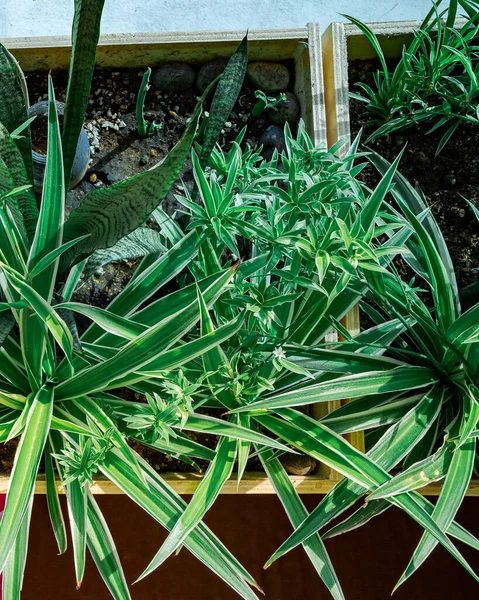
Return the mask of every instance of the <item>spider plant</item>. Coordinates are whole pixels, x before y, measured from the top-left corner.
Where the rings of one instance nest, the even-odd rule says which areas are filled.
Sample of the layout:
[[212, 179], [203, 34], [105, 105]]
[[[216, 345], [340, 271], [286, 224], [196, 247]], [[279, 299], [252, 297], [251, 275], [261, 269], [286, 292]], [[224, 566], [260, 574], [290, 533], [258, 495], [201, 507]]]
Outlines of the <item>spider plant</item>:
[[[183, 372], [188, 380], [205, 382], [208, 389], [197, 389], [192, 396], [205, 406], [226, 408], [244, 426], [253, 431], [266, 430], [275, 438], [285, 439], [285, 433], [277, 424], [285, 422], [254, 408], [291, 389], [315, 384], [328, 369], [336, 373], [389, 370], [397, 365], [394, 359], [355, 353], [349, 348], [332, 352], [323, 340], [331, 330], [345, 333], [339, 321], [366, 292], [367, 286], [357, 274], [358, 269], [380, 274], [393, 255], [408, 253], [406, 245], [412, 229], [385, 203], [397, 166], [397, 162], [388, 168], [376, 189], [371, 191], [356, 179], [363, 165], [356, 165], [358, 138], [344, 158], [337, 157], [340, 145], [328, 150], [314, 147], [301, 124], [296, 138], [285, 127], [286, 151], [280, 158], [276, 153], [270, 161], [262, 160], [258, 151], [239, 148], [244, 131], [227, 154], [216, 147], [210, 159], [211, 169], [202, 169], [197, 156], [193, 154], [194, 175], [199, 193], [198, 202], [193, 202], [188, 193], [178, 197], [190, 219], [188, 228], [206, 237], [190, 267], [197, 277], [207, 277], [222, 265], [226, 266], [239, 255], [245, 257], [235, 275], [232, 286], [202, 319], [203, 332], [243, 314], [243, 327], [223, 344], [205, 355], [202, 364], [184, 365]], [[237, 449], [239, 482], [251, 452], [259, 457], [293, 525], [297, 527], [309, 515], [282, 467], [278, 452], [258, 449], [257, 445], [241, 440]], [[334, 598], [343, 598], [341, 587], [320, 537], [316, 535], [302, 539], [304, 548]], [[310, 451], [299, 428], [286, 437], [290, 448], [305, 452]], [[166, 542], [151, 565], [156, 566], [175, 548], [178, 538]], [[202, 494], [193, 497], [190, 505], [205, 510]], [[224, 471], [217, 479], [218, 491], [230, 474]], [[167, 218], [158, 216], [160, 226], [166, 227]], [[422, 212], [421, 204], [414, 211]]]
[[[366, 523], [392, 506], [401, 508], [424, 528], [424, 534], [399, 581], [399, 586], [416, 571], [439, 543], [446, 548], [475, 579], [479, 579], [450, 538], [455, 538], [479, 550], [479, 541], [454, 520], [466, 493], [476, 461], [477, 422], [479, 418], [478, 325], [479, 303], [462, 313], [452, 264], [442, 234], [428, 210], [420, 212], [423, 200], [404, 178], [395, 174], [392, 192], [403, 220], [413, 233], [405, 258], [429, 292], [429, 304], [414, 280], [406, 282], [399, 277], [393, 263], [378, 271], [358, 269], [358, 276], [366, 289], [364, 309], [375, 324], [355, 337], [349, 336], [325, 352], [324, 372], [316, 380], [279, 392], [271, 392], [265, 397], [235, 410], [233, 414], [256, 416], [262, 424], [287, 442], [329, 465], [345, 476], [319, 504], [269, 560], [268, 565], [327, 526], [360, 499], [365, 498], [364, 505], [321, 535], [322, 539], [347, 532]], [[298, 411], [298, 407], [331, 400], [350, 401], [318, 422]], [[363, 454], [351, 446], [340, 434], [366, 429], [367, 453]], [[442, 489], [435, 506], [419, 494], [419, 490], [432, 481], [443, 481]], [[347, 364], [339, 355], [351, 352], [356, 359], [369, 357], [379, 362], [374, 366]], [[391, 166], [380, 157], [372, 153], [371, 160], [381, 173], [387, 173]], [[335, 356], [348, 373], [340, 375]], [[392, 361], [389, 366], [381, 361]]]
[[418, 30], [414, 32], [414, 38], [409, 46], [404, 48], [396, 67], [391, 71], [378, 38], [367, 25], [352, 17], [346, 17], [359, 28], [373, 47], [382, 67], [373, 74], [374, 85], [356, 83], [362, 93], [351, 93], [351, 97], [365, 104], [365, 108], [373, 117], [370, 124], [375, 127], [367, 141], [373, 140], [390, 133], [419, 124], [430, 124], [429, 133], [444, 128], [445, 132], [439, 142], [437, 149], [438, 154], [461, 123], [478, 123], [479, 88], [478, 83], [478, 54], [477, 37], [479, 29], [478, 13], [473, 2], [463, 0], [459, 2], [468, 15], [466, 22], [455, 28], [458, 0], [450, 0], [448, 10], [438, 12], [438, 3], [434, 4]]

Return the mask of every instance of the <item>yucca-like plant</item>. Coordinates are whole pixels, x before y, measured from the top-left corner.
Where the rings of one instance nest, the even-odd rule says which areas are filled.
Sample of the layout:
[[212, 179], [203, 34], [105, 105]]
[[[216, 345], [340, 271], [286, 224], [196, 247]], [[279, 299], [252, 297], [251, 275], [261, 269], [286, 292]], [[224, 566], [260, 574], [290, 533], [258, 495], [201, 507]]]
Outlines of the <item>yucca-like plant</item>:
[[[353, 338], [344, 331], [345, 340], [325, 351], [324, 373], [314, 381], [265, 397], [237, 410], [235, 414], [257, 417], [262, 424], [281, 438], [340, 472], [345, 476], [320, 503], [270, 559], [268, 565], [327, 526], [361, 498], [365, 498], [365, 504], [346, 519], [323, 533], [322, 539], [347, 532], [366, 523], [392, 506], [401, 508], [424, 528], [425, 532], [398, 584], [402, 583], [420, 567], [438, 543], [444, 546], [477, 581], [477, 577], [450, 538], [455, 538], [479, 550], [479, 541], [456, 522], [455, 517], [468, 488], [476, 460], [477, 425], [479, 417], [478, 326], [479, 303], [462, 314], [451, 260], [439, 229], [423, 200], [404, 178], [396, 174], [392, 192], [404, 221], [413, 233], [407, 244], [411, 254], [404, 256], [429, 291], [432, 304], [427, 304], [414, 281], [404, 282], [391, 264], [385, 271], [357, 270], [366, 290], [364, 309], [375, 324]], [[352, 400], [318, 422], [296, 410], [300, 406], [331, 400]], [[366, 430], [367, 453], [363, 454], [351, 446], [340, 434]], [[435, 506], [417, 492], [422, 487], [433, 481], [443, 481], [442, 490]], [[383, 174], [390, 168], [386, 161], [373, 154], [370, 159]], [[369, 368], [363, 360], [373, 360]]]
[[[375, 34], [367, 25], [352, 17], [346, 17], [360, 29], [373, 47], [382, 65], [373, 75], [374, 85], [356, 83], [362, 93], [351, 93], [351, 97], [363, 103], [372, 117], [371, 124], [376, 127], [367, 140], [373, 140], [390, 133], [422, 123], [430, 126], [429, 133], [444, 127], [445, 131], [437, 146], [438, 154], [461, 123], [478, 123], [479, 88], [478, 84], [479, 68], [477, 38], [479, 27], [477, 3], [469, 0], [450, 0], [448, 9], [439, 13], [439, 3], [434, 2], [433, 6], [417, 31], [411, 44], [403, 49], [402, 55], [396, 67], [391, 71], [379, 41]], [[456, 29], [455, 24], [459, 3], [468, 16], [465, 23]]]
[[[370, 190], [355, 178], [364, 165], [357, 165], [359, 138], [342, 160], [336, 155], [339, 145], [329, 151], [314, 147], [301, 124], [296, 138], [286, 129], [286, 152], [279, 158], [277, 152], [269, 162], [261, 159], [260, 152], [234, 144], [227, 154], [216, 148], [209, 162], [214, 168], [204, 171], [193, 154], [194, 174], [201, 202], [193, 202], [189, 196], [178, 196], [190, 218], [189, 228], [207, 237], [191, 267], [198, 277], [204, 277], [231, 261], [231, 255], [246, 252], [246, 258], [239, 266], [232, 286], [202, 319], [203, 332], [210, 331], [214, 320], [217, 325], [244, 315], [242, 330], [204, 356], [203, 362], [183, 366], [187, 380], [207, 382], [208, 390], [198, 389], [192, 393], [195, 403], [226, 409], [244, 426], [253, 431], [266, 430], [292, 449], [307, 453], [324, 462], [302, 422], [291, 423], [282, 416], [271, 415], [261, 407], [275, 398], [289, 397], [294, 389], [313, 391], [327, 370], [327, 379], [337, 374], [389, 370], [397, 365], [393, 359], [355, 352], [356, 348], [347, 347], [331, 351], [325, 337], [332, 330], [347, 336], [340, 320], [368, 290], [361, 272], [381, 275], [394, 255], [410, 256], [411, 228], [401, 215], [384, 202], [396, 173], [397, 162], [389, 167], [375, 190]], [[237, 446], [238, 481], [242, 476], [253, 445], [294, 527], [310, 518], [278, 458], [278, 454], [241, 440]], [[301, 541], [314, 566], [335, 599], [343, 598], [341, 587], [320, 537], [313, 532]], [[218, 471], [215, 490], [219, 491], [231, 472], [231, 459], [224, 456], [225, 469]], [[190, 503], [200, 511], [208, 509], [200, 493]], [[167, 542], [153, 564], [159, 564], [173, 547]], [[418, 199], [412, 211], [424, 220], [422, 200]], [[294, 418], [303, 419], [311, 426], [317, 422], [296, 412]], [[166, 228], [168, 221], [163, 214], [162, 226]]]
[[[28, 186], [15, 187], [15, 173], [25, 171], [21, 157], [8, 133], [3, 135], [0, 168], [1, 196], [0, 283], [2, 295], [0, 369], [1, 440], [20, 437], [0, 529], [0, 569], [3, 573], [4, 598], [19, 598], [27, 548], [28, 530], [35, 480], [42, 457], [44, 457], [50, 514], [60, 553], [65, 550], [66, 536], [56, 490], [54, 466], [55, 462], [67, 494], [78, 586], [83, 577], [87, 545], [114, 598], [130, 598], [113, 542], [105, 522], [88, 488], [97, 470], [110, 479], [159, 522], [169, 528], [186, 518], [185, 504], [126, 442], [130, 438], [194, 464], [195, 457], [211, 461], [213, 471], [221, 449], [239, 440], [284, 450], [286, 446], [235, 423], [197, 414], [188, 401], [188, 387], [180, 377], [176, 386], [162, 384], [164, 374], [208, 352], [239, 330], [243, 321], [241, 315], [199, 334], [195, 326], [227, 288], [236, 268], [218, 271], [142, 308], [146, 301], [190, 263], [202, 242], [193, 231], [164, 253], [149, 260], [139, 268], [128, 285], [105, 310], [69, 301], [81, 270], [75, 262], [88, 253], [91, 235], [73, 234], [77, 217], [73, 214], [63, 227], [65, 190], [60, 136], [51, 79], [50, 83], [48, 150], [45, 183], [34, 237], [30, 243], [18, 199], [28, 191]], [[255, 598], [248, 586], [255, 582], [203, 524], [196, 522], [182, 531], [181, 542], [245, 598]], [[124, 418], [123, 402], [109, 392], [122, 386], [148, 395], [149, 403], [142, 405], [136, 418]], [[188, 438], [183, 431], [205, 431], [222, 437], [217, 453]], [[79, 338], [71, 315], [77, 313], [87, 316], [94, 324]], [[76, 245], [83, 243], [81, 254], [67, 256]], [[104, 232], [108, 236], [107, 219], [103, 220]], [[68, 231], [73, 239], [65, 240]]]

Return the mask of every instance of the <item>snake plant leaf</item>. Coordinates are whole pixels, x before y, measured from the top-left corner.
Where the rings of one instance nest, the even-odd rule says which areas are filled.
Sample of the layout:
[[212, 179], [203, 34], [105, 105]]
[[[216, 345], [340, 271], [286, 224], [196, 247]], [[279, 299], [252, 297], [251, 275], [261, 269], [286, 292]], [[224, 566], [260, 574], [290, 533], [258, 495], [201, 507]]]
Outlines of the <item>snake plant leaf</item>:
[[69, 182], [78, 141], [84, 121], [95, 63], [96, 52], [100, 31], [101, 16], [105, 0], [74, 0], [74, 14], [72, 30], [72, 46], [62, 132], [64, 172], [67, 190]]
[[[156, 520], [167, 528], [171, 528], [185, 510], [187, 505], [142, 459], [138, 460], [144, 470], [148, 487], [132, 472], [115, 449], [107, 454], [105, 458], [99, 466], [101, 471], [117, 484], [119, 488]], [[254, 580], [225, 548], [221, 543], [201, 522], [190, 534], [183, 543], [185, 547], [236, 591], [244, 600], [257, 600], [256, 596], [250, 589], [248, 584], [255, 584]]]
[[114, 600], [131, 600], [131, 597], [115, 544], [109, 529], [100, 509], [91, 492], [87, 492], [87, 524], [86, 528], [87, 536], [87, 546], [100, 574], [109, 590]]
[[85, 571], [86, 551], [86, 542], [87, 502], [86, 491], [81, 485], [78, 480], [74, 480], [64, 486], [67, 499], [68, 510], [74, 557], [75, 572], [77, 589], [80, 589]]
[[389, 371], [360, 373], [337, 378], [330, 381], [308, 386], [303, 389], [295, 390], [260, 400], [233, 410], [230, 412], [245, 412], [261, 410], [277, 409], [283, 407], [301, 406], [318, 402], [357, 398], [368, 394], [385, 393], [418, 389], [432, 385], [440, 378], [435, 371], [426, 367], [402, 366]]
[[[5, 126], [9, 133], [13, 133], [17, 129], [28, 119], [28, 110], [29, 106], [27, 89], [24, 75], [17, 61], [7, 49], [0, 43], [0, 121]], [[27, 176], [28, 183], [33, 184], [33, 173], [32, 150], [30, 128], [26, 127], [23, 131], [23, 137], [16, 139], [16, 144], [20, 151]]]
[[123, 237], [129, 234], [143, 224], [164, 198], [178, 176], [189, 153], [201, 113], [204, 96], [199, 101], [181, 139], [161, 162], [148, 171], [140, 173], [106, 188], [94, 190], [85, 196], [80, 207], [73, 210], [65, 224], [64, 237], [67, 241], [88, 233], [91, 236], [73, 247], [63, 258], [63, 271], [89, 256], [96, 250], [112, 247]]
[[[275, 490], [293, 526], [298, 527], [309, 515], [301, 499], [280, 462], [270, 451], [259, 455], [263, 467]], [[326, 549], [319, 535], [314, 535], [303, 541], [303, 547], [322, 580], [335, 600], [344, 600], [344, 596], [337, 576]]]
[[246, 72], [248, 61], [248, 40], [247, 33], [228, 62], [215, 91], [210, 109], [210, 113], [204, 134], [204, 139], [201, 151], [200, 160], [201, 167], [205, 167], [213, 150], [223, 128], [237, 100], [243, 84]]
[[67, 541], [65, 525], [59, 499], [51, 451], [50, 442], [47, 442], [45, 446], [45, 469], [47, 502], [49, 515], [53, 530], [58, 546], [59, 554], [63, 554], [67, 548]]
[[53, 388], [52, 384], [46, 384], [37, 392], [29, 410], [24, 432], [20, 440], [15, 458], [9, 486], [2, 520], [0, 522], [0, 572], [4, 569], [9, 554], [13, 547], [20, 530], [34, 491], [35, 480], [50, 427], [53, 405]]
[[13, 140], [12, 140], [6, 127], [0, 121], [0, 157], [7, 168], [15, 188], [21, 188], [25, 186], [30, 186], [24, 193], [8, 202], [13, 214], [18, 229], [22, 232], [22, 236], [31, 242], [34, 236], [39, 213], [33, 189], [29, 180], [21, 154]]
[[148, 256], [164, 254], [167, 250], [163, 243], [161, 234], [147, 227], [140, 227], [119, 240], [114, 246], [107, 249], [95, 251], [90, 257], [84, 271], [84, 277], [88, 277], [103, 266], [111, 262]]
[[[388, 471], [401, 461], [410, 449], [421, 440], [435, 422], [439, 414], [444, 392], [440, 386], [436, 384], [429, 393], [425, 394], [423, 400], [385, 433], [367, 455], [380, 466]], [[355, 503], [364, 493], [364, 488], [346, 478], [339, 482], [325, 497], [304, 521], [270, 558], [266, 564], [269, 565], [290, 550], [338, 516]]]
[[33, 502], [33, 495], [23, 519], [22, 524], [13, 548], [9, 556], [2, 575], [2, 597], [14, 600], [20, 600], [27, 554], [30, 522]]
[[186, 509], [177, 521], [162, 546], [137, 581], [141, 580], [161, 565], [176, 549], [182, 545], [190, 533], [202, 519], [219, 494], [224, 484], [231, 476], [236, 456], [236, 443], [234, 439], [223, 437], [218, 444], [215, 458], [210, 464], [206, 472]]

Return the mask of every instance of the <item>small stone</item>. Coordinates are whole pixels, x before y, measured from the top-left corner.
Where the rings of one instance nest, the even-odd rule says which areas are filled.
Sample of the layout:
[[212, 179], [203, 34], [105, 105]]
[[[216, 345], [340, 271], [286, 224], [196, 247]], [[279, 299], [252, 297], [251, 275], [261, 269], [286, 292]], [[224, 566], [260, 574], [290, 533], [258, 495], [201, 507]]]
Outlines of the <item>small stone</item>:
[[292, 475], [305, 476], [313, 473], [317, 465], [316, 461], [310, 456], [303, 454], [292, 454], [288, 453], [281, 456], [280, 461], [287, 472]]
[[464, 218], [465, 216], [465, 209], [461, 208], [459, 211], [459, 217]]
[[227, 64], [227, 60], [222, 59], [218, 59], [206, 63], [202, 65], [198, 72], [196, 85], [199, 92], [201, 93], [207, 88], [209, 84], [213, 81], [221, 74], [222, 74]]
[[152, 82], [155, 88], [165, 91], [172, 92], [180, 91], [189, 89], [193, 86], [195, 79], [195, 74], [193, 69], [189, 64], [178, 62], [170, 62], [162, 65], [155, 70], [152, 78]]
[[444, 177], [444, 184], [447, 186], [451, 187], [455, 185], [457, 180], [454, 174], [455, 173], [449, 172], [451, 173], [446, 173]]
[[287, 123], [293, 125], [297, 123], [300, 117], [301, 110], [299, 102], [296, 97], [292, 92], [286, 92], [286, 102], [277, 106], [276, 110], [268, 109], [265, 113], [266, 118], [272, 123], [276, 125], [283, 126]]
[[276, 125], [270, 125], [261, 136], [258, 144], [263, 146], [262, 156], [267, 160], [271, 160], [274, 151], [276, 148], [279, 154], [286, 150], [285, 138], [283, 129]]
[[89, 177], [89, 181], [94, 184], [97, 182], [97, 177], [96, 173], [91, 173]]
[[154, 148], [153, 147], [150, 151], [150, 156], [154, 157], [158, 156], [158, 151]]
[[139, 164], [142, 166], [148, 164], [149, 160], [149, 156], [146, 154], [145, 154], [141, 156], [139, 160]]
[[255, 88], [267, 92], [277, 92], [285, 90], [288, 86], [290, 78], [289, 71], [283, 64], [279, 63], [258, 61], [249, 63], [247, 70], [248, 79]]

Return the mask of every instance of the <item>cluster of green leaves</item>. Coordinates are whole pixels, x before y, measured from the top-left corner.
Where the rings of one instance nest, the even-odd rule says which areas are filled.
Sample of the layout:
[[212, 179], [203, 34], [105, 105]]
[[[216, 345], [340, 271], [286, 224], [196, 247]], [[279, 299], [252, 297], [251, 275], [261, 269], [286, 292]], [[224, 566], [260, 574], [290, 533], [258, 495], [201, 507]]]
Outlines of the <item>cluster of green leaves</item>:
[[278, 106], [287, 102], [286, 95], [287, 94], [281, 93], [277, 96], [267, 96], [264, 91], [259, 90], [255, 90], [255, 96], [257, 99], [257, 101], [253, 107], [251, 113], [254, 118], [259, 118], [264, 111], [269, 109], [277, 111], [277, 106]]
[[[250, 430], [265, 430], [294, 450], [304, 452], [335, 468], [349, 463], [348, 455], [363, 456], [337, 434], [358, 430], [342, 425], [335, 431], [294, 410], [296, 397], [299, 405], [351, 397], [351, 391], [326, 382], [339, 374], [374, 373], [386, 380], [402, 364], [397, 358], [380, 356], [381, 352], [357, 352], [365, 348], [390, 345], [403, 331], [401, 322], [396, 319], [379, 330], [362, 334], [356, 342], [344, 329], [339, 321], [365, 294], [369, 294], [368, 281], [387, 276], [391, 259], [399, 254], [412, 261], [417, 248], [409, 221], [385, 201], [396, 178], [397, 161], [386, 168], [376, 189], [370, 190], [356, 178], [366, 163], [356, 164], [357, 158], [365, 159], [357, 150], [358, 138], [343, 158], [338, 158], [340, 144], [328, 151], [313, 146], [301, 123], [296, 140], [286, 126], [286, 150], [280, 161], [276, 152], [270, 161], [263, 161], [259, 150], [241, 149], [243, 131], [228, 153], [216, 148], [211, 157], [211, 168], [204, 170], [193, 153], [194, 174], [200, 202], [193, 202], [187, 191], [177, 197], [190, 217], [188, 228], [206, 238], [190, 268], [199, 277], [209, 276], [222, 263], [226, 266], [240, 255], [249, 257], [239, 265], [230, 290], [214, 306], [207, 322], [216, 321], [217, 326], [241, 315], [245, 319], [239, 331], [203, 358], [203, 363], [185, 365], [181, 368], [189, 381], [207, 381], [210, 390], [192, 393], [203, 406], [225, 408]], [[255, 449], [295, 528], [310, 519], [275, 452]], [[334, 597], [343, 598], [339, 582], [320, 537], [310, 530], [300, 541]], [[239, 481], [244, 471], [251, 444], [240, 440], [236, 451]], [[349, 340], [345, 347], [330, 349], [331, 343], [322, 342], [332, 328]], [[411, 214], [420, 221], [425, 219], [423, 199], [408, 188], [414, 195]], [[217, 492], [231, 472], [227, 458], [217, 456], [216, 461], [224, 460], [223, 478], [215, 481]], [[193, 496], [190, 506], [205, 511], [203, 492]], [[401, 372], [410, 390], [415, 384], [414, 376]], [[324, 394], [315, 394], [324, 381]], [[351, 469], [337, 469], [349, 476]], [[276, 408], [276, 398], [285, 402]]]
[[[186, 511], [186, 504], [127, 443], [129, 438], [197, 466], [195, 460], [211, 461], [214, 477], [216, 452], [188, 438], [186, 431], [207, 432], [220, 438], [220, 447], [228, 451], [238, 440], [277, 450], [287, 450], [285, 445], [240, 425], [236, 416], [226, 420], [197, 414], [191, 396], [201, 384], [188, 382], [180, 371], [166, 381], [164, 375], [206, 353], [240, 330], [244, 317], [234, 317], [214, 329], [200, 331], [199, 324], [220, 296], [227, 291], [236, 268], [222, 268], [200, 280], [190, 273], [187, 287], [153, 301], [159, 290], [185, 270], [203, 243], [196, 232], [179, 236], [174, 226], [166, 226], [166, 234], [140, 227], [157, 208], [182, 169], [198, 128], [207, 89], [189, 120], [183, 137], [158, 166], [104, 189], [92, 191], [65, 221], [66, 184], [83, 120], [93, 71], [103, 0], [78, 0], [75, 4], [72, 52], [63, 131], [59, 127], [53, 85], [49, 76], [48, 147], [45, 180], [39, 208], [33, 191], [27, 91], [22, 70], [4, 46], [0, 46], [1, 107], [0, 118], [0, 435], [2, 443], [20, 436], [0, 528], [0, 570], [3, 574], [3, 597], [14, 600], [20, 597], [27, 552], [28, 536], [35, 481], [40, 464], [44, 459], [50, 519], [60, 553], [66, 550], [67, 537], [55, 479], [58, 472], [66, 493], [77, 584], [82, 584], [87, 548], [115, 600], [131, 598], [114, 543], [105, 520], [89, 489], [98, 473], [112, 481], [161, 524], [177, 533], [186, 519], [179, 541], [244, 598], [253, 600], [255, 581], [206, 526]], [[105, 310], [71, 301], [78, 280], [106, 262], [134, 256], [145, 257], [128, 285]], [[231, 78], [222, 85], [227, 97], [216, 91], [213, 101], [220, 106], [221, 117], [211, 108], [207, 141], [211, 146], [242, 82], [237, 80], [247, 63], [246, 37], [234, 57]], [[121, 387], [145, 396], [148, 402], [131, 406], [110, 392]], [[83, 314], [93, 323], [80, 337], [74, 315]], [[159, 209], [154, 215], [160, 220], [164, 217]]]
[[[404, 47], [401, 57], [392, 73], [377, 36], [367, 25], [352, 17], [346, 17], [359, 28], [371, 44], [380, 61], [381, 68], [373, 74], [374, 86], [362, 82], [355, 84], [361, 89], [361, 93], [350, 93], [351, 97], [365, 104], [365, 108], [373, 117], [371, 123], [375, 127], [367, 141], [421, 123], [432, 125], [427, 133], [446, 128], [437, 148], [438, 154], [461, 123], [471, 123], [477, 125], [479, 121], [479, 48], [478, 44], [479, 16], [477, 3], [469, 0], [450, 0], [448, 10], [441, 12], [437, 11], [439, 3], [435, 3], [418, 30], [414, 32], [414, 38], [408, 47]], [[469, 17], [456, 29], [456, 18], [459, 3]]]
[[[403, 256], [429, 292], [429, 304], [414, 281], [404, 282], [391, 263], [381, 270], [365, 269], [358, 265], [357, 275], [365, 289], [362, 306], [373, 324], [355, 337], [343, 332], [345, 339], [321, 351], [324, 357], [323, 372], [281, 390], [272, 390], [248, 405], [235, 410], [233, 414], [253, 416], [284, 441], [321, 461], [345, 476], [318, 505], [268, 561], [269, 565], [299, 544], [320, 533], [322, 539], [348, 532], [366, 523], [392, 506], [400, 507], [426, 530], [400, 580], [398, 586], [413, 574], [439, 544], [446, 548], [475, 579], [479, 579], [450, 538], [454, 538], [478, 550], [479, 540], [454, 521], [477, 464], [476, 444], [479, 416], [478, 327], [479, 303], [462, 314], [453, 267], [445, 242], [423, 199], [403, 177], [396, 172], [393, 178], [392, 194], [397, 204], [396, 214], [412, 234], [404, 243], [409, 252]], [[298, 407], [333, 400], [351, 400], [340, 408], [317, 421], [298, 411]], [[362, 430], [366, 432], [366, 455], [351, 446], [341, 435]], [[444, 482], [435, 506], [417, 491], [434, 480]], [[384, 176], [392, 167], [378, 155], [370, 154], [370, 160]], [[363, 497], [366, 503], [341, 522], [329, 525]], [[341, 597], [336, 588], [329, 586], [333, 597]], [[310, 357], [319, 351], [309, 348]], [[309, 361], [300, 364], [309, 368]]]
[[137, 129], [139, 137], [144, 137], [148, 135], [153, 135], [161, 129], [161, 124], [147, 122], [144, 115], [144, 106], [147, 93], [150, 87], [149, 83], [151, 72], [151, 68], [148, 68], [143, 75], [141, 84], [137, 95], [136, 106], [136, 111]]

